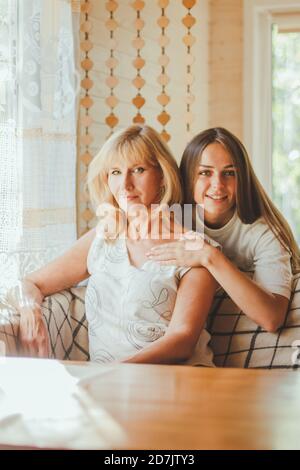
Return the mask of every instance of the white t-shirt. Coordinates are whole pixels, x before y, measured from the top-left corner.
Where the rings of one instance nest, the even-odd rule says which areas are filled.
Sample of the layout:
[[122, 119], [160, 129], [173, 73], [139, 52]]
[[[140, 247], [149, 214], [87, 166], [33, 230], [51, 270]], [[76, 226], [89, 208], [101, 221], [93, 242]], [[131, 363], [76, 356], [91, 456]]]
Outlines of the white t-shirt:
[[261, 218], [251, 224], [245, 224], [241, 222], [236, 212], [231, 220], [223, 227], [219, 229], [212, 229], [205, 226], [205, 233], [216, 241], [221, 244], [223, 253], [242, 271], [249, 272], [253, 272], [253, 280], [269, 291], [275, 294], [279, 294], [289, 299], [291, 294], [292, 273], [290, 255], [282, 246], [265, 221]]
[[[140, 269], [135, 267], [130, 263], [125, 239], [120, 238], [111, 243], [106, 242], [102, 237], [96, 236], [91, 246], [88, 256], [87, 264], [90, 275], [86, 292], [85, 302], [89, 333], [89, 347], [91, 360], [102, 363], [125, 359], [164, 335], [170, 322], [175, 305], [178, 287], [181, 278], [191, 268], [172, 266], [162, 266], [151, 260], [146, 261]], [[198, 365], [213, 366], [213, 355], [208, 345], [210, 336], [206, 330], [202, 331], [193, 356], [185, 363], [191, 365]]]

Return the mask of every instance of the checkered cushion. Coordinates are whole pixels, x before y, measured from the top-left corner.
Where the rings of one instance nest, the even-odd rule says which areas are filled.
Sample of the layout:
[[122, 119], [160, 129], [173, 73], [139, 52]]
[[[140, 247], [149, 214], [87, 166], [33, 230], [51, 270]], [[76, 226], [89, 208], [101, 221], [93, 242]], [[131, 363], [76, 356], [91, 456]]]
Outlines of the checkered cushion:
[[77, 287], [69, 290], [65, 290], [51, 296], [45, 298], [42, 307], [42, 311], [49, 333], [50, 357], [65, 360], [89, 360], [88, 343], [87, 324], [84, 305], [85, 287]]
[[284, 324], [276, 333], [269, 333], [258, 326], [242, 312], [222, 290], [217, 293], [208, 320], [207, 328], [212, 336], [211, 345], [214, 352], [214, 361], [217, 366], [252, 368], [278, 369], [290, 369], [299, 367], [300, 361], [295, 360], [295, 352], [297, 341], [300, 346], [300, 276], [299, 274], [294, 277], [293, 292]]
[[[214, 352], [216, 366], [275, 369], [299, 369], [300, 359], [297, 355], [300, 345], [300, 274], [294, 277], [293, 292], [284, 324], [277, 333], [268, 333], [245, 316], [226, 294], [221, 290], [216, 294], [212, 308], [208, 318], [207, 327], [212, 336], [211, 345]], [[84, 305], [85, 287], [76, 287], [48, 297], [44, 301], [42, 308], [43, 315], [49, 332], [50, 352], [50, 357], [59, 359], [80, 360], [89, 360], [87, 325]], [[12, 309], [1, 307], [0, 312], [0, 339], [6, 344], [6, 354], [15, 356], [18, 352], [17, 341], [19, 318]]]

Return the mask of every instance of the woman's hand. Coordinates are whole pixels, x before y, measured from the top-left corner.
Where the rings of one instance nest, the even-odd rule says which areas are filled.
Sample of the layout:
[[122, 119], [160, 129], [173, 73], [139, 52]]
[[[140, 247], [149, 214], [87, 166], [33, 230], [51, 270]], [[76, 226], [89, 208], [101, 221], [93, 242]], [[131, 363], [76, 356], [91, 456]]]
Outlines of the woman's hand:
[[48, 357], [49, 353], [48, 340], [48, 334], [47, 329], [44, 323], [41, 311], [41, 305], [43, 300], [43, 296], [39, 288], [31, 281], [27, 279], [23, 279], [22, 281], [18, 281], [17, 285], [10, 290], [7, 295], [7, 301], [20, 315], [19, 339], [22, 352], [25, 356], [42, 357]]
[[207, 267], [210, 259], [211, 251], [215, 248], [205, 241], [202, 236], [193, 232], [189, 232], [184, 234], [182, 239], [169, 243], [158, 245], [154, 247], [146, 254], [148, 258], [158, 262], [162, 265], [171, 265], [195, 267]]
[[49, 357], [48, 336], [48, 332], [43, 320], [40, 306], [37, 304], [30, 306], [23, 306], [18, 308], [20, 315], [20, 323], [19, 338], [22, 351], [26, 356], [35, 357]]

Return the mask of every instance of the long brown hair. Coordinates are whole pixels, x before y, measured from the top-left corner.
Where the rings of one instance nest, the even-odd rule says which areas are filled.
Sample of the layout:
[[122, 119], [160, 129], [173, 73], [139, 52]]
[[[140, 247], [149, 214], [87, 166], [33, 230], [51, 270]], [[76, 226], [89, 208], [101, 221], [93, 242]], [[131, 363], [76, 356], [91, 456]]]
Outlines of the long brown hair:
[[251, 224], [262, 216], [274, 234], [279, 240], [281, 244], [291, 255], [291, 264], [294, 273], [300, 271], [300, 251], [289, 225], [283, 216], [268, 196], [262, 186], [255, 174], [246, 150], [244, 146], [239, 139], [226, 129], [219, 127], [204, 130], [191, 140], [184, 151], [180, 167], [184, 190], [184, 203], [194, 204], [194, 188], [197, 176], [197, 172], [202, 153], [208, 145], [215, 142], [219, 143], [230, 153], [233, 164], [237, 169], [237, 180], [236, 207], [238, 216], [243, 223], [247, 224]]

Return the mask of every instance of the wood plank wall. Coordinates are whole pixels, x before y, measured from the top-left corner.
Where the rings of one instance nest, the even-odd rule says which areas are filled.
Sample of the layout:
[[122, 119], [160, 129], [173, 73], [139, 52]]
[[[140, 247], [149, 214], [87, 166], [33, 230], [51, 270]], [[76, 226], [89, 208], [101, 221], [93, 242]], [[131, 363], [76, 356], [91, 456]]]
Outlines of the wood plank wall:
[[243, 0], [210, 0], [209, 5], [209, 14], [210, 18], [209, 25], [209, 119], [208, 123], [210, 127], [219, 126], [226, 127], [240, 138], [243, 139]]

